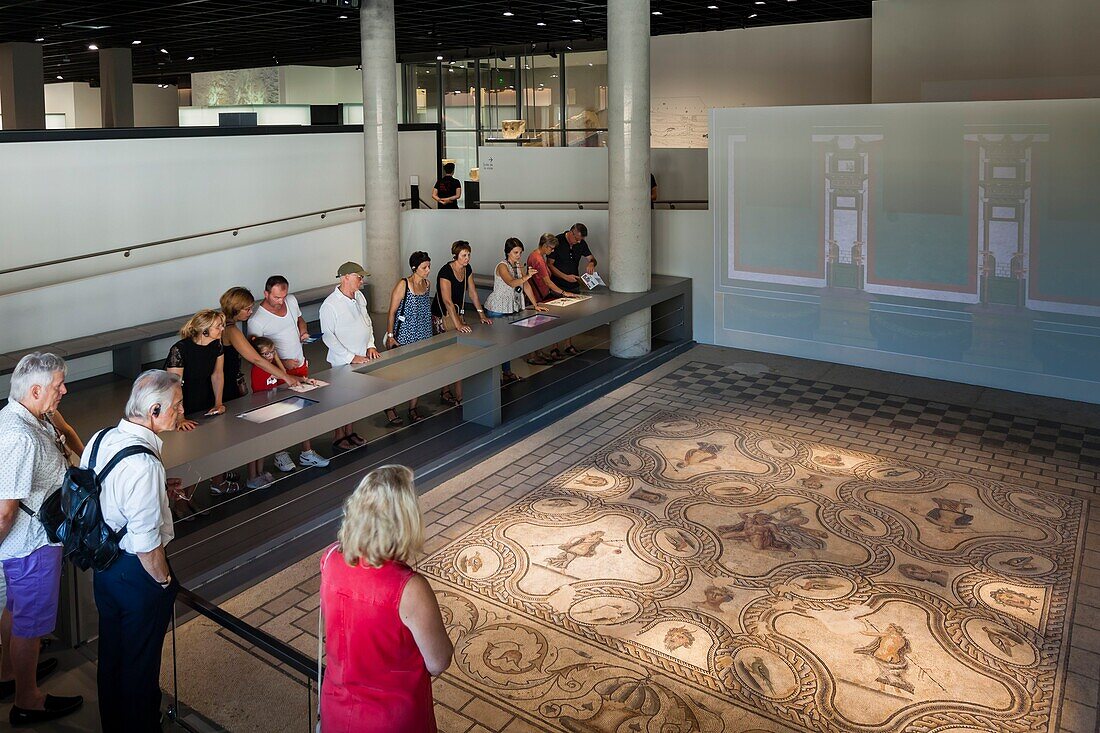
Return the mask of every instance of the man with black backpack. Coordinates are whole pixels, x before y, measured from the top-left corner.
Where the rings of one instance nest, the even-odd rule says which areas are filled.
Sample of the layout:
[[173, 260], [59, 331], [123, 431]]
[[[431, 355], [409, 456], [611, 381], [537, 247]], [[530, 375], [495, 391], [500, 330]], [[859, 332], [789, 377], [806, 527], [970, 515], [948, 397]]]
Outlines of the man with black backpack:
[[63, 697], [46, 694], [37, 686], [37, 679], [51, 659], [39, 664], [40, 639], [55, 630], [63, 555], [61, 546], [51, 541], [43, 524], [36, 516], [46, 499], [61, 486], [69, 466], [60, 437], [48, 418], [65, 393], [66, 362], [54, 354], [36, 352], [22, 357], [11, 376], [9, 402], [0, 412], [0, 557], [7, 586], [7, 599], [0, 622], [0, 642], [3, 656], [0, 662], [0, 688], [14, 687], [15, 701], [8, 718], [13, 725], [31, 724], [55, 719], [77, 711], [84, 701], [80, 696]]
[[[120, 423], [94, 436], [82, 457], [82, 465], [99, 472], [102, 519], [118, 539], [119, 554], [107, 567], [95, 569], [94, 594], [99, 616], [99, 654], [97, 676], [102, 728], [105, 733], [159, 731], [161, 690], [159, 682], [162, 647], [178, 588], [167, 563], [165, 547], [175, 536], [167, 489], [174, 480], [167, 480], [159, 456], [163, 444], [158, 434], [174, 430], [183, 416], [183, 401], [180, 377], [162, 370], [148, 370], [137, 377]], [[108, 475], [103, 470], [114, 463]]]

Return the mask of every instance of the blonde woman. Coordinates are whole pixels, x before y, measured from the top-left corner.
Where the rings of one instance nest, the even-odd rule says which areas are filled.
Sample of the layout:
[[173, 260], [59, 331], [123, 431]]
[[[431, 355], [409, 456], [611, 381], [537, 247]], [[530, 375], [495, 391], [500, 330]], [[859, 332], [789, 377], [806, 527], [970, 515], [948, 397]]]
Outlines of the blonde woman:
[[410, 468], [390, 464], [369, 472], [346, 502], [337, 543], [322, 553], [320, 597], [325, 629], [326, 669], [320, 695], [321, 729], [325, 731], [354, 730], [360, 733], [390, 733], [396, 731], [436, 732], [430, 678], [441, 674], [450, 664], [453, 651], [435, 596], [426, 579], [411, 568], [422, 546], [423, 527]]
[[[200, 413], [204, 416], [215, 416], [226, 412], [223, 404], [224, 382], [224, 362], [222, 336], [225, 326], [225, 317], [219, 310], [205, 309], [195, 314], [180, 330], [181, 339], [171, 347], [163, 369], [182, 377], [184, 415]], [[216, 495], [234, 493], [240, 490], [239, 484], [220, 475], [212, 478], [211, 493]], [[193, 486], [178, 490], [172, 498], [194, 508], [190, 501], [194, 491]], [[192, 431], [198, 424], [192, 419], [183, 419], [178, 426], [179, 431]]]

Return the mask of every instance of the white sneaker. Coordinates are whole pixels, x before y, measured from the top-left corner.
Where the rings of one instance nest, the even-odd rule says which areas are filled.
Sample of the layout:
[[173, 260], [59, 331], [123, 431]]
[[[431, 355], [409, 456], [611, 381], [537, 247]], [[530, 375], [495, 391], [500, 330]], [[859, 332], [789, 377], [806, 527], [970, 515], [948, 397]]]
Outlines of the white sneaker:
[[246, 483], [247, 489], [259, 489], [266, 488], [272, 484], [270, 475], [265, 472], [260, 474], [254, 478], [248, 480]]
[[330, 460], [322, 457], [313, 450], [304, 451], [299, 454], [299, 461], [303, 466], [326, 467], [330, 464]]
[[274, 463], [279, 470], [283, 472], [289, 472], [294, 471], [297, 467], [293, 460], [292, 460], [288, 451], [279, 451], [274, 458]]

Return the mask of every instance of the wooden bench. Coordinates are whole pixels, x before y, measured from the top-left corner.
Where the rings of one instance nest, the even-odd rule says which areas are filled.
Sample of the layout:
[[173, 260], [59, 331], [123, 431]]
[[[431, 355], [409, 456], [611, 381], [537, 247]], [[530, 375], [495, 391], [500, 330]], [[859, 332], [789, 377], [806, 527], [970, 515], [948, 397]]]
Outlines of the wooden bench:
[[[36, 351], [53, 353], [69, 360], [107, 352], [112, 352], [112, 372], [123, 377], [133, 380], [142, 370], [142, 348], [144, 344], [176, 335], [182, 325], [193, 313], [187, 313], [176, 317], [97, 334], [0, 354], [0, 376], [12, 373], [19, 360], [25, 355]], [[335, 283], [293, 292], [301, 306], [320, 304], [334, 289]]]

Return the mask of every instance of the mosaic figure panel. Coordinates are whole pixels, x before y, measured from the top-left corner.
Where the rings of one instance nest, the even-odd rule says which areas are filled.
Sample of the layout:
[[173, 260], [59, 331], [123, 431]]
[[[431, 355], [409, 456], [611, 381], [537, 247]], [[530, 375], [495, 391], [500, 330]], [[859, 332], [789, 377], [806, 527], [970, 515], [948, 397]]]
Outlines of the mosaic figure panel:
[[456, 649], [455, 677], [511, 706], [534, 724], [572, 732], [688, 733], [692, 731], [1052, 731], [1073, 579], [1084, 530], [1084, 505], [1079, 499], [759, 432], [694, 414], [658, 414], [427, 558], [420, 567], [436, 587]]

